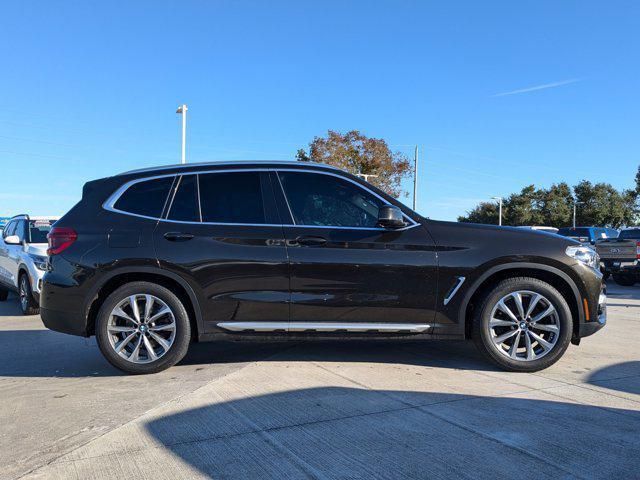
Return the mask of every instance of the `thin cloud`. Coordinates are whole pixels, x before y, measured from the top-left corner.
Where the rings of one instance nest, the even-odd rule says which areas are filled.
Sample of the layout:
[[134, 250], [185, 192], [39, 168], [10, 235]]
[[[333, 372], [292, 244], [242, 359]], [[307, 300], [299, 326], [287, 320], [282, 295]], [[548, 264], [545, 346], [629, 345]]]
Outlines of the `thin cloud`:
[[577, 78], [576, 79], [572, 79], [544, 84], [516, 90], [499, 93], [492, 95], [492, 97], [497, 97], [513, 95], [554, 88], [575, 83], [581, 81], [581, 79]]

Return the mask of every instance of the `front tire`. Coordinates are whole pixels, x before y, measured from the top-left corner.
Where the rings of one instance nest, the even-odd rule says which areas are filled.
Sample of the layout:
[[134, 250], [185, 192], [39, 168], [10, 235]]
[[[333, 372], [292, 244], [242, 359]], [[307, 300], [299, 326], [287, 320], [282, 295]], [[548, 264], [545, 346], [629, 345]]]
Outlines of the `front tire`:
[[191, 334], [190, 323], [186, 309], [178, 297], [165, 287], [149, 282], [132, 282], [122, 286], [109, 295], [100, 308], [96, 321], [96, 336], [99, 347], [106, 359], [115, 367], [125, 372], [133, 374], [143, 374], [154, 373], [167, 369], [181, 360], [187, 352]]
[[24, 315], [37, 315], [39, 312], [39, 305], [35, 300], [32, 293], [29, 276], [25, 273], [22, 273], [19, 278], [19, 294], [20, 304], [21, 310]]
[[519, 277], [503, 280], [483, 297], [475, 311], [472, 335], [477, 348], [490, 360], [505, 370], [523, 372], [535, 372], [546, 368], [555, 363], [565, 352], [570, 342], [572, 334], [572, 318], [570, 309], [564, 297], [551, 285], [535, 278]]
[[632, 286], [637, 282], [637, 278], [634, 275], [630, 274], [618, 274], [614, 273], [613, 275], [613, 279], [618, 285], [625, 286]]

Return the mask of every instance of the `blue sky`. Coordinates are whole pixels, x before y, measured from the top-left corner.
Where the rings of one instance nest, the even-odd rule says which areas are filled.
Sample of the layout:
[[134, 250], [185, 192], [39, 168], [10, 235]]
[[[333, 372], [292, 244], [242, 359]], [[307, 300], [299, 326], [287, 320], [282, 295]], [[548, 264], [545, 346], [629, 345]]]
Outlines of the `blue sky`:
[[187, 161], [254, 159], [293, 159], [297, 149], [328, 130], [358, 129], [368, 135], [385, 138], [393, 148], [410, 154], [417, 143], [423, 154], [417, 211], [432, 218], [453, 219], [482, 200], [516, 191], [530, 183], [545, 187], [556, 181], [606, 181], [619, 188], [631, 187], [640, 156], [640, 1], [503, 1], [277, 2], [186, 1], [176, 2], [4, 2], [0, 9], [4, 24], [0, 36], [0, 171], [0, 213], [62, 214], [79, 199], [84, 181], [140, 167], [180, 162], [180, 117], [174, 111], [181, 102], [189, 104]]

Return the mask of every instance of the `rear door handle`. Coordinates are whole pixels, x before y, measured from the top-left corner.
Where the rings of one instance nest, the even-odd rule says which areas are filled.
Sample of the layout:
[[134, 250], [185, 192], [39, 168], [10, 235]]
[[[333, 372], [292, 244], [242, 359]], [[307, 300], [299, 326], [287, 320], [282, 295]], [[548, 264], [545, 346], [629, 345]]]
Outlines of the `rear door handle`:
[[180, 232], [168, 232], [164, 234], [165, 239], [175, 242], [181, 242], [190, 240], [195, 237], [194, 236], [193, 234]]
[[296, 244], [307, 246], [319, 246], [323, 245], [327, 243], [327, 239], [323, 237], [317, 236], [300, 236], [295, 239]]

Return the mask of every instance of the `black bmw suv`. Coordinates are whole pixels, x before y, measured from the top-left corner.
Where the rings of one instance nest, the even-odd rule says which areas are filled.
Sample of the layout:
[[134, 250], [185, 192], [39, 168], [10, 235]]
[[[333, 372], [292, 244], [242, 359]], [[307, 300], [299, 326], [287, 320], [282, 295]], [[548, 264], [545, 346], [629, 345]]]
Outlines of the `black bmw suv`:
[[41, 297], [41, 316], [47, 328], [81, 336], [95, 335], [103, 355], [116, 367], [129, 373], [152, 373], [171, 367], [186, 354], [190, 342], [232, 337], [241, 339], [304, 338], [472, 339], [483, 354], [503, 368], [515, 371], [537, 371], [557, 362], [569, 345], [599, 330], [606, 322], [605, 298], [597, 253], [573, 240], [537, 231], [428, 220], [355, 176], [328, 166], [294, 162], [238, 162], [169, 166], [129, 172], [85, 184], [81, 201], [56, 223], [49, 235], [49, 260]]

